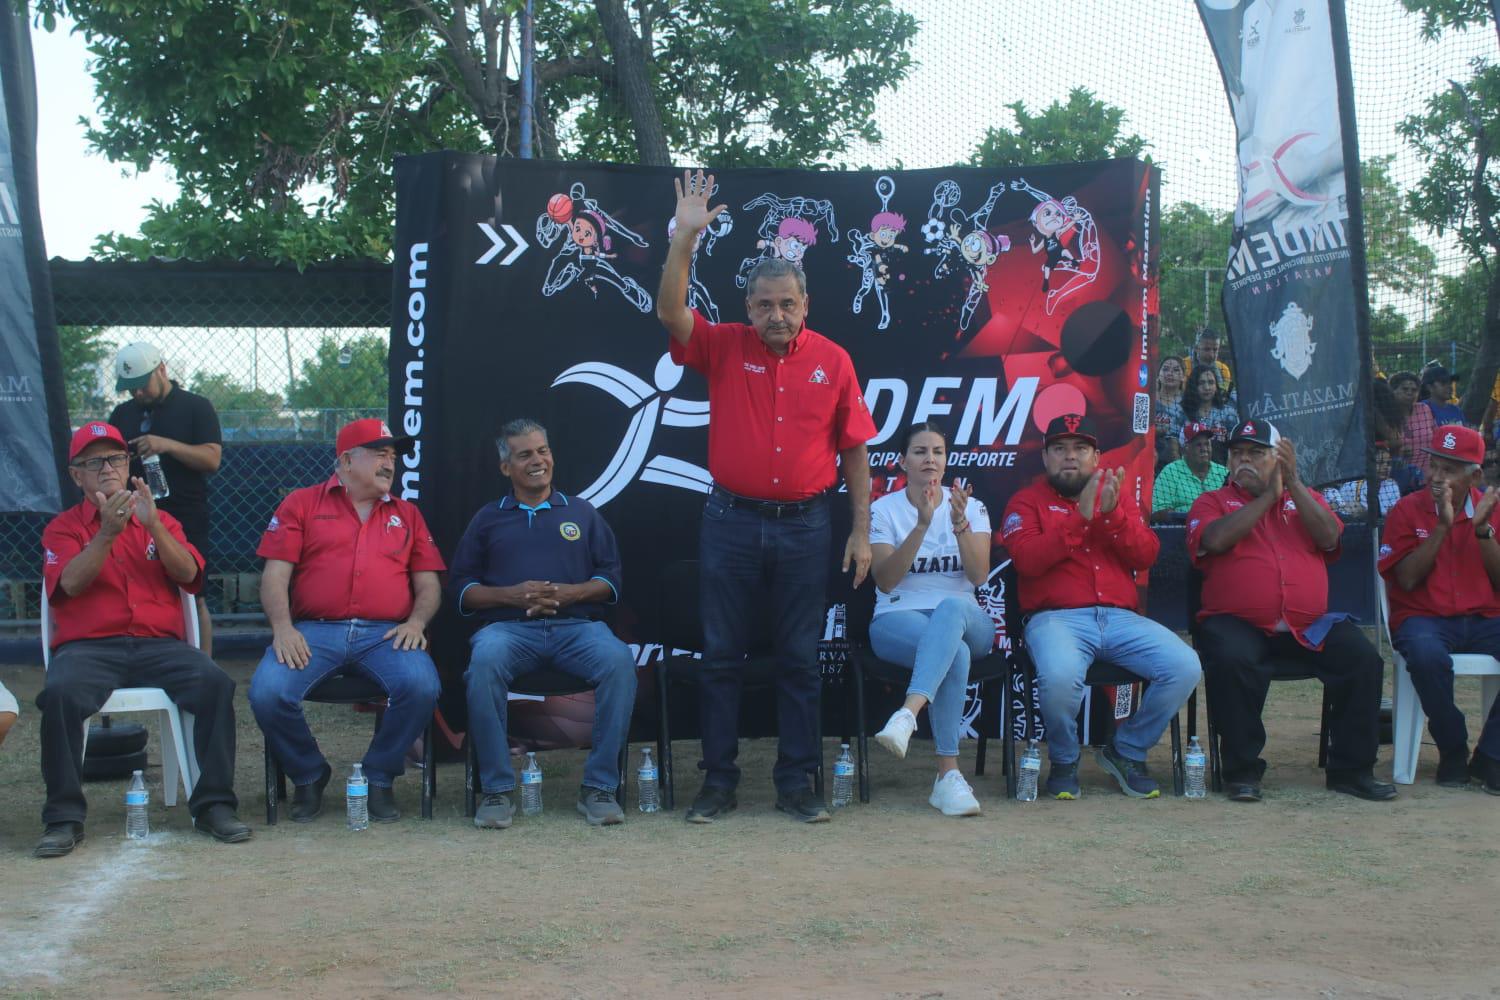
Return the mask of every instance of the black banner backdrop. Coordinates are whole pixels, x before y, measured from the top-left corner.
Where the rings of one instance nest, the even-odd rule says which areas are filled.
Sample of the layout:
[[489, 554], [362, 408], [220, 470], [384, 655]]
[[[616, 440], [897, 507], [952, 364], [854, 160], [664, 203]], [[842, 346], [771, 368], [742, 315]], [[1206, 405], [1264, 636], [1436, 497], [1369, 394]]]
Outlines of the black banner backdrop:
[[1223, 292], [1223, 306], [1234, 358], [1240, 418], [1268, 419], [1297, 444], [1301, 477], [1316, 486], [1366, 475], [1366, 399], [1369, 395], [1363, 285], [1364, 255], [1358, 220], [1357, 159], [1345, 156], [1352, 144], [1352, 117], [1341, 121], [1335, 46], [1348, 44], [1331, 22], [1329, 0], [1274, 5], [1261, 0], [1197, 0], [1198, 10], [1218, 60], [1236, 126], [1240, 193]]
[[0, 12], [0, 73], [4, 100], [0, 104], [0, 446], [0, 512], [54, 512], [61, 506], [68, 423], [61, 374], [61, 359], [52, 310], [52, 297], [41, 227], [35, 158], [36, 94], [28, 21], [25, 11], [10, 7]]
[[[996, 522], [1013, 490], [1040, 472], [1041, 428], [1058, 413], [1087, 411], [1101, 429], [1105, 462], [1126, 467], [1147, 510], [1153, 461], [1149, 389], [1156, 342], [1157, 171], [1134, 160], [998, 171], [960, 168], [878, 174], [769, 170], [720, 171], [713, 200], [730, 206], [705, 233], [693, 265], [689, 304], [712, 319], [744, 321], [743, 274], [767, 253], [798, 261], [809, 276], [809, 326], [837, 341], [851, 353], [879, 432], [869, 445], [876, 494], [900, 488], [895, 448], [905, 426], [930, 417], [946, 424], [952, 436], [950, 475], [971, 482]], [[420, 442], [399, 475], [402, 495], [419, 503], [447, 555], [477, 508], [505, 492], [492, 439], [506, 419], [530, 415], [549, 428], [558, 488], [599, 506], [620, 539], [625, 580], [614, 626], [644, 666], [661, 654], [655, 639], [661, 567], [674, 560], [695, 558], [706, 471], [707, 390], [700, 375], [673, 364], [653, 304], [675, 206], [672, 169], [525, 161], [443, 152], [397, 160], [398, 211], [390, 361], [392, 422]], [[445, 718], [463, 719], [461, 676], [467, 657], [467, 628], [448, 606], [434, 626], [434, 652], [445, 678]], [[847, 578], [830, 594], [824, 670], [838, 673]], [[1002, 641], [1004, 600], [997, 571], [985, 593]], [[835, 541], [841, 553], [849, 522], [847, 504], [836, 503]], [[746, 734], [774, 730], [768, 719], [747, 723]]]

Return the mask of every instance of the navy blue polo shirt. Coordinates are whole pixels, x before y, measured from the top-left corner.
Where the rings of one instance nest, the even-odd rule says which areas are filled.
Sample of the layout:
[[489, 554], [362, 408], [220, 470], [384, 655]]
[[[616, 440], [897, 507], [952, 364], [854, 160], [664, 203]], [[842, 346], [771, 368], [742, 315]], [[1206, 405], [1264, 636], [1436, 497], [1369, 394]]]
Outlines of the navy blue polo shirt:
[[[562, 584], [579, 584], [596, 578], [608, 584], [614, 594], [610, 604], [618, 601], [621, 584], [621, 562], [615, 536], [599, 512], [589, 502], [554, 491], [549, 498], [533, 507], [518, 502], [512, 494], [484, 506], [473, 517], [457, 547], [449, 571], [449, 587], [463, 616], [476, 615], [487, 621], [527, 620], [523, 608], [497, 607], [469, 613], [463, 610], [463, 593], [471, 586], [505, 587], [533, 579]], [[604, 605], [580, 603], [560, 609], [558, 617], [600, 619]]]

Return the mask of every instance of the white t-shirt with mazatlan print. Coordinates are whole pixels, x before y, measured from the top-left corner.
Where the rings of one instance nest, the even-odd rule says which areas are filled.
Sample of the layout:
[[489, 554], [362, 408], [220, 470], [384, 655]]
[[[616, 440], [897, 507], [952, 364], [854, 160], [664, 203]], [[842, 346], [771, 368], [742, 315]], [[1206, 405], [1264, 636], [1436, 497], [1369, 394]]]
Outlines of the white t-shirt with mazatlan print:
[[[913, 564], [906, 575], [889, 594], [877, 589], [876, 615], [895, 610], [933, 610], [946, 599], [957, 596], [973, 597], [974, 586], [965, 575], [957, 542], [952, 527], [946, 492], [927, 529]], [[917, 526], [918, 512], [903, 490], [881, 497], [872, 504], [870, 541], [899, 547]], [[989, 533], [991, 529], [986, 506], [971, 496], [967, 501], [966, 514], [971, 531]]]

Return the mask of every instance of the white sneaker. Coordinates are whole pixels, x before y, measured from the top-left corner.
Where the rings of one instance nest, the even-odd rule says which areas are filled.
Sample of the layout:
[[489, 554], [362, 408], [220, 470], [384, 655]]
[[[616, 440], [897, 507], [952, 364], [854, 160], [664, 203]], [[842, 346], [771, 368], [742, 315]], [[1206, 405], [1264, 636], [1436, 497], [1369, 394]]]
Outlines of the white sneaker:
[[981, 808], [970, 786], [958, 770], [952, 770], [945, 773], [935, 781], [932, 793], [929, 798], [929, 804], [947, 816], [971, 816], [980, 814]]
[[903, 706], [892, 715], [882, 730], [875, 735], [876, 742], [899, 758], [906, 757], [909, 740], [917, 725], [917, 720], [913, 713]]

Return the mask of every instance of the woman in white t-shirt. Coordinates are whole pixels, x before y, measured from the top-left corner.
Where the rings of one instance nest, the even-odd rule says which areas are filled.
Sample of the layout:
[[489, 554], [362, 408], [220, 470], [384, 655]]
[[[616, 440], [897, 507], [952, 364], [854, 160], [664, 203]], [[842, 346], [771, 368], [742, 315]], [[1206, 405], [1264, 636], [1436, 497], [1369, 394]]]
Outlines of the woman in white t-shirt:
[[920, 709], [928, 705], [939, 771], [928, 802], [948, 816], [977, 815], [981, 808], [957, 767], [958, 743], [971, 659], [986, 656], [994, 645], [994, 624], [978, 603], [973, 590], [988, 577], [991, 528], [985, 506], [957, 485], [946, 491], [942, 484], [947, 461], [947, 439], [941, 427], [925, 422], [908, 428], [900, 462], [908, 480], [905, 490], [879, 498], [871, 507], [872, 572], [877, 588], [877, 601], [869, 632], [873, 651], [882, 659], [914, 668], [905, 702], [876, 737], [877, 743], [903, 758]]

